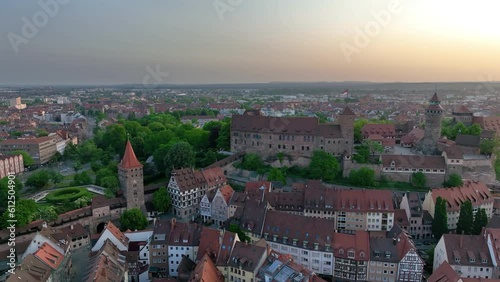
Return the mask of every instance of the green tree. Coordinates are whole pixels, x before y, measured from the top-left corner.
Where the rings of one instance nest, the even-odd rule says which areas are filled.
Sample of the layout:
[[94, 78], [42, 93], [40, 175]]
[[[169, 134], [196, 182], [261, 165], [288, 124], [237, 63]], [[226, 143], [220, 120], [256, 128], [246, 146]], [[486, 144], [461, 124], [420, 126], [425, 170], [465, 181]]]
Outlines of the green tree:
[[171, 175], [170, 174], [170, 170], [172, 169], [189, 168], [194, 166], [195, 162], [195, 154], [190, 144], [184, 141], [182, 141], [173, 145], [168, 151], [164, 159], [165, 166], [168, 171], [167, 176]]
[[92, 178], [87, 174], [88, 173], [84, 171], [80, 173], [76, 173], [74, 176], [74, 180], [71, 183], [72, 186], [75, 186], [88, 185], [93, 183]]
[[89, 197], [81, 197], [74, 201], [74, 207], [77, 208], [82, 208], [88, 206], [91, 202], [91, 198]]
[[73, 165], [73, 168], [75, 172], [78, 172], [81, 168], [82, 170], [82, 165], [79, 161], [75, 161]]
[[128, 210], [127, 210], [121, 214], [121, 216], [119, 220], [121, 225], [121, 229], [122, 231], [131, 230], [141, 230], [145, 229], [148, 225], [148, 221], [145, 215], [137, 208], [133, 208]]
[[254, 153], [248, 153], [243, 157], [242, 164], [242, 168], [246, 170], [256, 171], [264, 167], [264, 163], [259, 155]]
[[[17, 200], [19, 195], [18, 194], [21, 188], [22, 188], [22, 184], [17, 177], [12, 180], [9, 181], [8, 177], [3, 177], [5, 178], [0, 179], [0, 209], [2, 210], [6, 208], [7, 208], [9, 200]], [[12, 189], [9, 188], [12, 187], [14, 192], [8, 192]], [[9, 198], [10, 194], [14, 196], [14, 198], [10, 197], [10, 199]]]
[[443, 186], [448, 187], [459, 187], [463, 185], [463, 181], [460, 175], [453, 173], [454, 174], [450, 174], [447, 180], [443, 184]]
[[319, 179], [327, 181], [332, 181], [337, 177], [340, 167], [339, 163], [335, 157], [322, 150], [314, 151], [308, 168], [309, 172], [309, 176], [313, 179]]
[[217, 139], [217, 148], [223, 150], [229, 151], [230, 149], [230, 121], [226, 121], [228, 122], [223, 122], [219, 133], [219, 137]]
[[161, 212], [166, 212], [170, 209], [171, 205], [171, 198], [165, 187], [162, 187], [154, 193], [153, 198], [153, 205], [156, 211]]
[[245, 234], [246, 233], [242, 230], [240, 228], [237, 223], [231, 223], [229, 227], [229, 231], [234, 233], [238, 234], [238, 236], [241, 242], [251, 242], [251, 238]]
[[497, 152], [500, 145], [499, 139], [495, 137], [494, 139], [485, 139], [481, 140], [480, 145], [480, 153], [486, 155], [491, 155]]
[[64, 178], [64, 176], [60, 173], [54, 170], [48, 170], [49, 175], [52, 182], [52, 183], [57, 184], [61, 182]]
[[281, 168], [272, 168], [269, 172], [267, 179], [269, 181], [279, 181], [286, 185], [286, 175]]
[[14, 151], [10, 152], [10, 155], [17, 155], [21, 154], [23, 157], [23, 163], [24, 167], [29, 167], [34, 164], [34, 161], [32, 157], [25, 151], [19, 150]]
[[350, 183], [354, 185], [361, 186], [376, 186], [378, 185], [375, 179], [375, 174], [374, 170], [367, 167], [361, 167], [360, 169], [356, 170], [351, 170], [351, 171], [348, 178]]
[[473, 228], [472, 234], [477, 235], [481, 234], [482, 230], [482, 228], [486, 226], [488, 223], [488, 217], [485, 209], [484, 208], [480, 208], [476, 213], [474, 217]]
[[368, 139], [364, 139], [362, 143], [366, 146], [368, 147], [370, 154], [374, 155], [375, 153], [379, 153], [383, 152], [384, 148], [379, 142], [376, 142]]
[[472, 204], [470, 200], [467, 200], [461, 204], [460, 209], [459, 220], [458, 218], [456, 233], [459, 234], [464, 234], [469, 235], [473, 234], [473, 224], [474, 220], [473, 215], [473, 211]]
[[37, 189], [40, 189], [44, 187], [49, 184], [50, 178], [50, 173], [46, 170], [41, 170], [37, 172], [35, 172], [32, 174], [27, 178], [26, 185], [29, 186], [33, 187]]
[[432, 223], [432, 231], [434, 235], [434, 238], [438, 240], [440, 239], [442, 235], [448, 233], [448, 223], [446, 205], [447, 205], [446, 200], [440, 197], [436, 198], [434, 217]]
[[3, 227], [5, 228], [8, 224], [7, 220], [12, 219], [18, 220], [16, 226], [20, 227], [25, 225], [37, 219], [38, 215], [37, 205], [35, 201], [30, 199], [18, 199], [15, 204], [15, 218], [11, 218], [9, 210], [6, 210], [3, 215]]
[[426, 177], [424, 173], [422, 172], [416, 172], [412, 174], [411, 182], [414, 187], [426, 187]]
[[474, 124], [470, 126], [469, 126], [467, 130], [467, 133], [470, 135], [480, 136], [482, 132], [482, 129], [479, 124]]
[[54, 206], [50, 206], [46, 207], [39, 209], [39, 213], [40, 219], [42, 219], [47, 222], [53, 221], [57, 219], [58, 217], [58, 215]]

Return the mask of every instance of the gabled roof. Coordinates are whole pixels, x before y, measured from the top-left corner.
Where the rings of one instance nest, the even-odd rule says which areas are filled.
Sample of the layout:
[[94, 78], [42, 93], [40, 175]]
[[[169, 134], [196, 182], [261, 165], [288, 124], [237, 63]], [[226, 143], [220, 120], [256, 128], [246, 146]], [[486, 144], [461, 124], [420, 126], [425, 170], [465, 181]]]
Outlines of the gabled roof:
[[369, 233], [366, 231], [356, 230], [354, 234], [338, 233], [333, 233], [333, 242], [334, 256], [342, 258], [349, 258], [350, 252], [354, 252], [354, 256], [353, 259], [357, 260], [366, 261], [370, 260], [370, 248]]
[[142, 165], [138, 160], [131, 145], [130, 140], [127, 140], [127, 142], [124, 155], [122, 160], [121, 161], [120, 166], [127, 169], [132, 168], [138, 168], [142, 167]]
[[25, 258], [21, 263], [21, 264], [17, 266], [15, 270], [15, 274], [10, 275], [6, 282], [23, 281], [39, 281], [41, 282], [48, 281], [52, 273], [51, 268], [38, 259], [32, 254], [28, 254]]
[[461, 280], [460, 276], [456, 273], [454, 269], [451, 267], [447, 261], [444, 261], [437, 269], [433, 271], [432, 275], [426, 280], [429, 282], [457, 282]]
[[214, 282], [224, 282], [225, 280], [223, 275], [218, 269], [213, 262], [208, 256], [209, 255], [204, 255], [202, 259], [197, 263], [196, 267], [189, 277], [188, 282], [209, 282], [207, 281]]
[[481, 205], [485, 203], [494, 202], [494, 200], [490, 193], [489, 189], [483, 182], [466, 180], [462, 187], [442, 188], [436, 188], [431, 190], [432, 196], [435, 203], [439, 196], [447, 202], [447, 211], [456, 211], [460, 210], [460, 206], [464, 201], [470, 200], [473, 206], [477, 206]]
[[54, 270], [56, 270], [64, 259], [64, 255], [59, 252], [47, 243], [43, 243], [40, 247], [33, 255], [36, 257], [48, 266]]

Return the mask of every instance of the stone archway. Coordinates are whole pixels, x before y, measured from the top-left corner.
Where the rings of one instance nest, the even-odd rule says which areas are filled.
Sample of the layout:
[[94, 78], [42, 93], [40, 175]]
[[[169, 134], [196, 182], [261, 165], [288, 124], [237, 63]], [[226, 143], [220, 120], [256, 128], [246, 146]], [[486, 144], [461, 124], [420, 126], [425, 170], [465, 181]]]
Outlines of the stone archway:
[[99, 223], [96, 227], [96, 231], [98, 235], [99, 234], [103, 231], [106, 226], [106, 223], [104, 222]]

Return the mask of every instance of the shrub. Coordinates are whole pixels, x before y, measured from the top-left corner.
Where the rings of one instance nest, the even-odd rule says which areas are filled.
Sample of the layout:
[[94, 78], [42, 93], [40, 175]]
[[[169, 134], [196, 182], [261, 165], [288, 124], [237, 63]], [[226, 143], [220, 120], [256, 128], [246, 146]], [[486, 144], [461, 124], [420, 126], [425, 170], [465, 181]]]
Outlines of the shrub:
[[71, 202], [76, 200], [82, 197], [91, 197], [91, 193], [86, 189], [81, 187], [74, 187], [72, 188], [68, 188], [51, 192], [45, 197], [46, 201], [53, 204], [57, 204], [62, 203], [67, 201]]

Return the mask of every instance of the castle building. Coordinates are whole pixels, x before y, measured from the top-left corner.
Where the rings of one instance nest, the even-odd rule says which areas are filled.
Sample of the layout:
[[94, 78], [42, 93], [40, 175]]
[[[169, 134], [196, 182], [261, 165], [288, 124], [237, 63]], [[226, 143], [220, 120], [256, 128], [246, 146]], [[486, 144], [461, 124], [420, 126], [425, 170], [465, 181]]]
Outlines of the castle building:
[[128, 139], [126, 146], [124, 155], [122, 160], [118, 166], [118, 170], [120, 185], [127, 202], [127, 209], [135, 208], [139, 208], [143, 213], [146, 213], [144, 195], [143, 172], [143, 166], [138, 160], [135, 154], [131, 144]]
[[274, 155], [281, 152], [296, 158], [299, 157], [311, 157], [314, 150], [323, 150], [333, 155], [340, 156], [346, 152], [352, 154], [354, 131], [354, 125], [355, 115], [350, 108], [346, 107], [338, 116], [338, 124], [320, 124], [318, 118], [314, 117], [278, 117], [264, 116], [259, 110], [248, 110], [242, 115], [233, 115], [231, 126], [231, 152], [238, 152], [243, 151], [256, 153], [262, 156]]
[[430, 104], [427, 108], [425, 114], [425, 130], [424, 137], [420, 145], [420, 148], [423, 153], [427, 155], [433, 155], [437, 153], [437, 142], [441, 135], [441, 126], [443, 115], [444, 110], [440, 104], [441, 102], [435, 92], [430, 101]]

